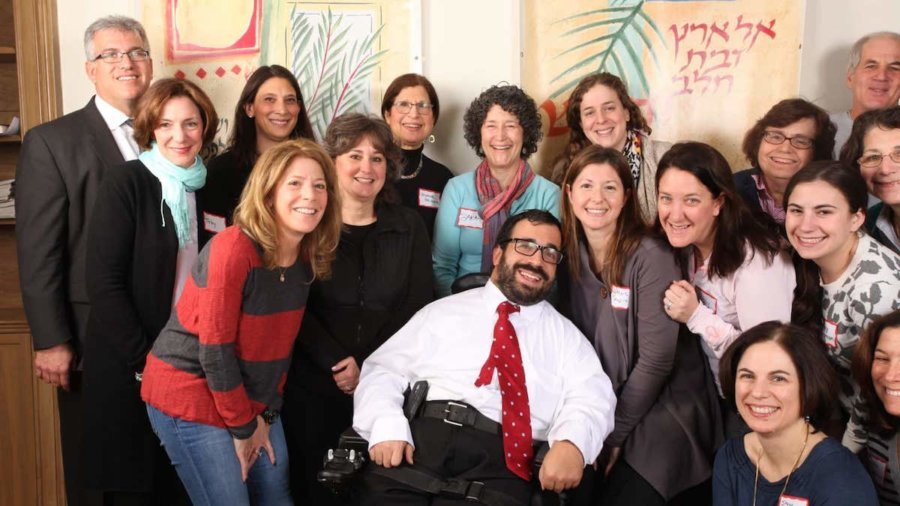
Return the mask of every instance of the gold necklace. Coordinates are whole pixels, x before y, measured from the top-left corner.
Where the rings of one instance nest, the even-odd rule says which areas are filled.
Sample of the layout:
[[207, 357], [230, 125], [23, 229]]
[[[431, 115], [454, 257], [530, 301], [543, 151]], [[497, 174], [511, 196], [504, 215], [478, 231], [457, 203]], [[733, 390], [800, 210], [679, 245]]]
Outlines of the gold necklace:
[[[806, 434], [802, 448], [795, 461], [791, 470], [788, 474], [781, 492], [780, 496], [784, 495], [792, 474], [797, 468], [807, 445], [809, 434], [809, 426], [807, 425], [806, 430]], [[752, 505], [756, 506], [757, 495], [760, 470], [760, 462], [764, 452], [761, 446], [761, 450], [757, 459], [754, 485], [753, 500]]]

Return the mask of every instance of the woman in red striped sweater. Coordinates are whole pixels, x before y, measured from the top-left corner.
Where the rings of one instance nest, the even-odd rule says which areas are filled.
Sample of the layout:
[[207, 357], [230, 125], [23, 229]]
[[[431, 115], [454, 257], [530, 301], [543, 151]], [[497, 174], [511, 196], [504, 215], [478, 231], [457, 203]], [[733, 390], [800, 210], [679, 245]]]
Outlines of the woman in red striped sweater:
[[302, 319], [311, 280], [328, 277], [340, 231], [340, 205], [335, 189], [335, 169], [329, 156], [314, 142], [296, 139], [267, 150], [254, 167], [235, 213], [234, 225], [217, 234], [202, 251], [174, 311], [148, 357], [141, 391], [152, 424], [195, 505], [292, 504], [288, 484], [288, 464], [283, 431], [278, 417], [283, 386], [292, 347]]

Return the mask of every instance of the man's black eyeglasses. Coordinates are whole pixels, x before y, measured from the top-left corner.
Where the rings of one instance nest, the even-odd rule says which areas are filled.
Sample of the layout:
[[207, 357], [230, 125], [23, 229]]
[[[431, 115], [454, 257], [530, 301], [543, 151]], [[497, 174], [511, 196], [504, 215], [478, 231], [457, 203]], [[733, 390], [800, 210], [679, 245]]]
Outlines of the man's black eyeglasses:
[[542, 246], [530, 239], [511, 238], [500, 242], [501, 246], [504, 246], [510, 242], [513, 242], [515, 251], [526, 256], [532, 256], [540, 250], [543, 261], [553, 264], [559, 264], [562, 260], [564, 256], [560, 250], [551, 245]]

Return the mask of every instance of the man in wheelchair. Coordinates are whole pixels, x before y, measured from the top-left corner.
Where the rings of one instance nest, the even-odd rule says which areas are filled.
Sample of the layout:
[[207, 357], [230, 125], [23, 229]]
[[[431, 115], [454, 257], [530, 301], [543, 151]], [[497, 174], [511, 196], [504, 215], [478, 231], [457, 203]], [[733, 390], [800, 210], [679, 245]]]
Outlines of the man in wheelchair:
[[[354, 428], [367, 443], [371, 463], [363, 471], [362, 505], [451, 503], [476, 501], [500, 506], [530, 504], [533, 478], [545, 490], [562, 491], [579, 485], [584, 467], [594, 462], [614, 424], [615, 396], [589, 341], [544, 299], [554, 282], [557, 266], [562, 259], [560, 223], [550, 213], [532, 210], [510, 217], [502, 226], [493, 249], [493, 272], [486, 286], [448, 297], [426, 306], [365, 361], [354, 399]], [[420, 381], [428, 382], [426, 398], [409, 421], [403, 410], [404, 390]], [[547, 441], [550, 445], [537, 476], [533, 476], [534, 441]]]

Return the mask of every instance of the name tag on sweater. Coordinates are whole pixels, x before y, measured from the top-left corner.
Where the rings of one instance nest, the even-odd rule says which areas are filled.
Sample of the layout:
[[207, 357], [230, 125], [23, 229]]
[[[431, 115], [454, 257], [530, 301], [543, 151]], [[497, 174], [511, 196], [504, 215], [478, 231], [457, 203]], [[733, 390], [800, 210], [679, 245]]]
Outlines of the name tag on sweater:
[[627, 310], [629, 306], [630, 296], [630, 288], [628, 287], [612, 285], [611, 298], [611, 304], [614, 309]]
[[420, 188], [418, 194], [418, 204], [420, 207], [436, 209], [439, 207], [441, 193], [436, 191]]
[[457, 226], [465, 228], [479, 229], [483, 229], [483, 221], [478, 211], [474, 209], [460, 208], [457, 220]]
[[825, 319], [822, 331], [822, 337], [826, 345], [832, 348], [838, 348], [838, 326], [835, 322]]
[[222, 216], [206, 212], [204, 212], [203, 217], [204, 229], [208, 232], [217, 233], [223, 231], [226, 227], [226, 220], [224, 216]]
[[779, 506], [809, 506], [809, 500], [804, 498], [797, 497], [785, 495], [781, 495], [779, 498]]

